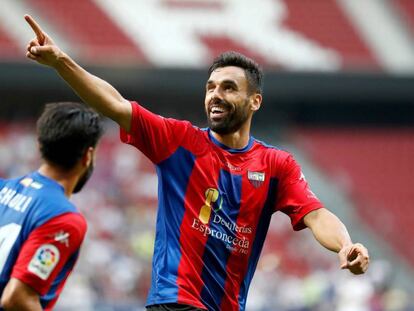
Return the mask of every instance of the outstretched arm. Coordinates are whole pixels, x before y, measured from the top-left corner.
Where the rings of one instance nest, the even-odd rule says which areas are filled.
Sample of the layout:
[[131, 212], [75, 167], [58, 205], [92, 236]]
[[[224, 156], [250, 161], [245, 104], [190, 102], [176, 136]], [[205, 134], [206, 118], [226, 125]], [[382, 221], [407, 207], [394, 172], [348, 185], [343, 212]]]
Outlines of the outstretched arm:
[[311, 212], [304, 217], [304, 222], [311, 230], [317, 241], [326, 248], [338, 253], [341, 269], [349, 269], [354, 274], [362, 274], [367, 270], [369, 263], [369, 257], [367, 249], [362, 244], [358, 243], [353, 244], [345, 226], [336, 216], [326, 209], [322, 208]]
[[34, 31], [36, 37], [28, 43], [26, 56], [40, 63], [54, 68], [58, 73], [71, 87], [84, 102], [104, 115], [112, 119], [116, 122], [129, 133], [132, 111], [131, 106], [129, 102], [121, 96], [115, 88], [105, 81], [91, 74], [85, 70], [60, 49], [31, 16], [25, 14], [25, 19]]

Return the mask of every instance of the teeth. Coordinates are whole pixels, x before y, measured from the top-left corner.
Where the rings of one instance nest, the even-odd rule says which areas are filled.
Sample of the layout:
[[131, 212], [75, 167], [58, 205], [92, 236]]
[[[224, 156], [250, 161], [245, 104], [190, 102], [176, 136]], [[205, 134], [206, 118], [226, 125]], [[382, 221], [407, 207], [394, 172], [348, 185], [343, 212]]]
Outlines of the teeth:
[[224, 112], [224, 109], [218, 107], [214, 107], [211, 109], [212, 113], [220, 113]]

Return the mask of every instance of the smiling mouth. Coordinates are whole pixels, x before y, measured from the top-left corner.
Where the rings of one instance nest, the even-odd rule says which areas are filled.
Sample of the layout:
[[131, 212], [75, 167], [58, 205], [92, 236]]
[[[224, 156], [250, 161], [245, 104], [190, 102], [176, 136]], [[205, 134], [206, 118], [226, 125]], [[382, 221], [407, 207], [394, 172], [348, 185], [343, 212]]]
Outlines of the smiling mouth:
[[209, 115], [210, 115], [210, 117], [213, 121], [217, 121], [223, 118], [228, 114], [228, 110], [223, 107], [218, 106], [215, 106], [211, 107]]

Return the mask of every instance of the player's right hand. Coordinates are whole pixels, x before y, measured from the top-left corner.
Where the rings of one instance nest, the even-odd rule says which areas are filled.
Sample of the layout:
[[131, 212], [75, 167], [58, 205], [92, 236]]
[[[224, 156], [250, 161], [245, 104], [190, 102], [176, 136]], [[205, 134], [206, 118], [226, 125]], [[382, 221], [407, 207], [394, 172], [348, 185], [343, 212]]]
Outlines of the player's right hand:
[[25, 15], [24, 17], [27, 22], [33, 30], [36, 36], [35, 38], [31, 40], [27, 46], [26, 56], [30, 59], [34, 60], [42, 64], [54, 67], [63, 53], [58, 46], [54, 44], [53, 40], [44, 32], [36, 21], [29, 15]]

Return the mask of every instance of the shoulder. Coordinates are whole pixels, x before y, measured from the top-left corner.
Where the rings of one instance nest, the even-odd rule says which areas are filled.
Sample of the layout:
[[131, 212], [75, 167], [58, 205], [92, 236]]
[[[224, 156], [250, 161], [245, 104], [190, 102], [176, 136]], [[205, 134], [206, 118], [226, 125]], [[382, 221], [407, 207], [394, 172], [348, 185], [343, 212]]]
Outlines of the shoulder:
[[51, 195], [47, 193], [38, 196], [34, 206], [33, 215], [36, 219], [37, 227], [53, 219], [57, 218], [61, 216], [66, 215], [65, 217], [72, 218], [70, 215], [80, 215], [78, 209], [62, 194], [56, 194]]
[[283, 162], [287, 160], [289, 158], [293, 158], [292, 154], [288, 151], [280, 148], [280, 147], [266, 143], [266, 142], [254, 138], [254, 145], [255, 151], [269, 156], [273, 159], [271, 160], [276, 160], [279, 162]]
[[37, 228], [37, 231], [45, 232], [65, 232], [77, 239], [83, 239], [84, 236], [87, 230], [87, 224], [86, 220], [82, 214], [73, 212], [70, 212], [52, 217]]

